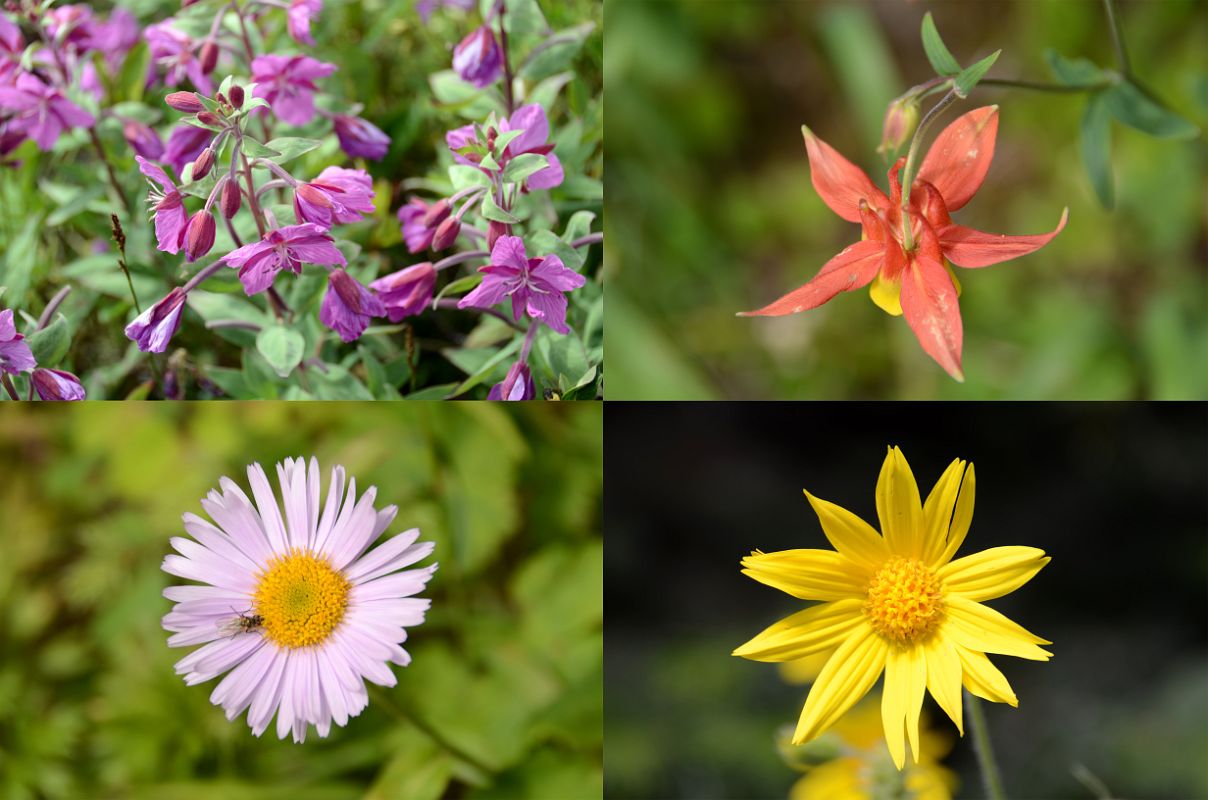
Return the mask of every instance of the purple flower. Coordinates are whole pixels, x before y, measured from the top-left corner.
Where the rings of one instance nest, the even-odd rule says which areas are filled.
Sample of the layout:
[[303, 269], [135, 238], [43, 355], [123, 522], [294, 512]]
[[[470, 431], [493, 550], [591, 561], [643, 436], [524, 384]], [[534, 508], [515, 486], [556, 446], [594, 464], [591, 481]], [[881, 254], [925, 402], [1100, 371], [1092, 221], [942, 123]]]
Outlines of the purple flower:
[[386, 309], [387, 315], [391, 322], [397, 322], [408, 316], [416, 315], [422, 312], [432, 300], [436, 276], [436, 272], [430, 262], [423, 262], [377, 279], [370, 284], [371, 288], [377, 291]]
[[549, 135], [549, 125], [544, 109], [538, 104], [529, 104], [518, 109], [507, 119], [501, 121], [499, 128], [501, 132], [516, 130], [525, 131], [509, 143], [503, 155], [502, 166], [513, 158], [524, 153], [536, 153], [546, 156], [549, 165], [528, 177], [524, 183], [528, 189], [549, 189], [560, 185], [564, 178], [564, 172], [559, 160], [553, 152], [553, 145], [548, 143]]
[[23, 37], [18, 26], [10, 21], [6, 16], [0, 13], [0, 86], [11, 86], [20, 70], [20, 62], [25, 46]]
[[331, 166], [324, 169], [314, 181], [297, 185], [294, 206], [298, 220], [329, 227], [335, 223], [348, 223], [362, 220], [364, 215], [375, 211], [372, 178], [364, 171]]
[[[183, 199], [175, 184], [162, 168], [152, 163], [140, 155], [136, 155], [136, 160], [143, 175], [153, 182], [152, 190], [149, 194], [147, 200], [154, 210], [157, 250], [173, 254], [178, 253], [184, 245], [185, 234], [189, 218], [183, 204]], [[158, 184], [160, 188], [156, 189], [154, 184]]]
[[518, 321], [525, 310], [532, 319], [543, 321], [555, 331], [565, 334], [570, 332], [565, 322], [567, 303], [564, 293], [582, 286], [586, 282], [583, 276], [565, 267], [560, 258], [551, 254], [542, 259], [528, 259], [522, 238], [514, 236], [502, 236], [497, 242], [491, 254], [491, 264], [478, 270], [486, 276], [482, 283], [458, 303], [458, 308], [476, 307], [489, 308], [511, 297], [514, 319]]
[[184, 241], [187, 262], [192, 262], [206, 255], [212, 248], [215, 241], [216, 231], [216, 221], [208, 209], [202, 209], [193, 214], [186, 229]]
[[140, 315], [125, 328], [126, 336], [136, 343], [140, 351], [161, 353], [165, 351], [170, 340], [178, 328], [186, 294], [180, 287], [176, 287], [166, 296]]
[[398, 210], [398, 218], [401, 224], [401, 232], [410, 253], [417, 253], [431, 247], [436, 227], [450, 214], [450, 204], [444, 199], [435, 204], [429, 205], [421, 199], [413, 197]]
[[491, 400], [520, 401], [534, 399], [536, 392], [529, 368], [524, 362], [516, 362], [509, 370], [503, 382], [493, 385], [486, 399]]
[[182, 84], [187, 79], [199, 91], [207, 95], [212, 93], [212, 83], [204, 71], [201, 63], [194, 53], [197, 45], [189, 36], [169, 26], [168, 21], [146, 27], [144, 36], [149, 46], [154, 64], [163, 70], [165, 85], [172, 87]]
[[36, 363], [29, 346], [24, 340], [24, 336], [16, 331], [13, 310], [7, 309], [0, 311], [0, 372], [14, 374], [36, 368]]
[[312, 19], [318, 16], [322, 8], [322, 0], [292, 0], [287, 13], [287, 27], [290, 36], [297, 42], [311, 46], [316, 45], [310, 33], [310, 27]]
[[503, 53], [490, 27], [483, 25], [464, 38], [456, 47], [454, 51], [452, 66], [461, 79], [480, 89], [492, 84], [501, 76], [503, 64]]
[[239, 278], [249, 296], [263, 291], [272, 285], [277, 273], [284, 268], [300, 275], [303, 263], [326, 265], [343, 265], [347, 263], [341, 252], [334, 246], [332, 237], [318, 225], [307, 223], [274, 229], [267, 232], [261, 241], [246, 245], [225, 256], [222, 261], [231, 266], [239, 269]]
[[95, 117], [66, 98], [60, 91], [44, 83], [31, 74], [23, 73], [17, 77], [13, 87], [0, 87], [0, 109], [16, 113], [14, 123], [38, 144], [39, 150], [46, 151], [51, 149], [64, 128], [88, 127], [94, 124]]
[[429, 21], [432, 13], [438, 6], [443, 7], [458, 8], [464, 10], [468, 10], [474, 7], [475, 0], [419, 0], [415, 7], [426, 25]]
[[190, 162], [194, 161], [209, 144], [215, 134], [209, 130], [188, 124], [182, 124], [174, 129], [169, 137], [166, 149], [163, 156], [163, 161], [171, 165], [178, 174], [182, 173], [185, 166]]
[[330, 75], [337, 69], [334, 64], [321, 62], [306, 56], [291, 56], [266, 55], [256, 57], [252, 63], [252, 80], [257, 84], [253, 94], [266, 100], [280, 119], [287, 123], [300, 126], [308, 123], [315, 117], [314, 95], [318, 90], [313, 81]]
[[386, 317], [387, 311], [381, 300], [369, 289], [363, 286], [342, 269], [335, 269], [330, 273], [328, 290], [323, 299], [320, 311], [320, 321], [336, 332], [345, 343], [358, 339], [367, 327], [371, 317]]
[[138, 156], [150, 160], [158, 160], [164, 155], [164, 146], [157, 133], [147, 125], [136, 120], [128, 119], [123, 122], [123, 133], [128, 143]]
[[86, 399], [84, 387], [76, 376], [68, 372], [58, 370], [38, 368], [34, 370], [31, 380], [34, 388], [41, 400], [46, 401], [81, 401]]
[[351, 158], [367, 158], [380, 161], [388, 152], [391, 140], [384, 132], [364, 119], [346, 115], [335, 115], [332, 119], [335, 133], [344, 152]]
[[46, 26], [51, 38], [57, 43], [64, 44], [79, 52], [83, 52], [91, 48], [91, 41], [101, 24], [93, 20], [91, 9], [83, 5], [69, 5], [50, 9], [46, 16]]

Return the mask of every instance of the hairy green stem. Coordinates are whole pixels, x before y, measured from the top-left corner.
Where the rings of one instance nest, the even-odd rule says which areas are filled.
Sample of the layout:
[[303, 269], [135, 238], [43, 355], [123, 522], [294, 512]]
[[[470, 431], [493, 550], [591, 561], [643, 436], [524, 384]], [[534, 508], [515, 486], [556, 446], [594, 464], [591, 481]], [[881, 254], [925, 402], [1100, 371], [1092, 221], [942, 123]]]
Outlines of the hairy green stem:
[[910, 228], [910, 218], [908, 212], [912, 181], [919, 167], [918, 158], [922, 143], [927, 131], [944, 109], [958, 99], [954, 88], [930, 110], [920, 123], [913, 136], [905, 165], [899, 177], [902, 187], [901, 206], [903, 210], [902, 232], [904, 248], [909, 252], [914, 246], [913, 237]]
[[410, 724], [426, 735], [439, 746], [455, 757], [467, 763], [476, 769], [488, 775], [494, 773], [493, 769], [451, 742], [426, 721], [421, 718], [406, 704], [398, 700], [389, 692], [371, 682], [368, 686], [370, 692], [381, 705], [395, 718]]
[[967, 710], [974, 744], [987, 798], [991, 800], [1007, 800], [1000, 773], [995, 759], [982, 706], [980, 700], [965, 690], [965, 706]]
[[1124, 42], [1123, 35], [1115, 11], [1113, 0], [1103, 0], [1106, 13], [1116, 54], [1117, 61], [1122, 73], [1127, 77], [1131, 77], [1131, 68]]
[[979, 81], [978, 86], [994, 86], [1006, 88], [1015, 88], [1027, 90], [1058, 93], [1071, 93], [1094, 92], [1106, 88], [1112, 84], [1106, 81], [1094, 84], [1079, 86], [1070, 86], [1058, 84], [1007, 79], [996, 79], [986, 78]]

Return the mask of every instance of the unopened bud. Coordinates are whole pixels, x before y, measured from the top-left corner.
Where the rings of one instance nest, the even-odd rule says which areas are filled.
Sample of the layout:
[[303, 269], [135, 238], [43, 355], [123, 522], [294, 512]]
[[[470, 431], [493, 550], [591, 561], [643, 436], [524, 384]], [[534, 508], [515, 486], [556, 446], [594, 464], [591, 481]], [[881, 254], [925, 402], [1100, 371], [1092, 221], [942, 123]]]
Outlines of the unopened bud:
[[219, 48], [215, 41], [211, 39], [207, 39], [203, 45], [200, 52], [200, 63], [203, 74], [209, 75], [213, 72], [217, 64], [219, 53]]
[[193, 163], [192, 180], [199, 180], [205, 177], [211, 170], [215, 161], [215, 156], [212, 148], [206, 147]]
[[169, 94], [166, 98], [167, 105], [176, 110], [186, 113], [196, 113], [204, 111], [205, 107], [195, 93], [191, 92], [177, 91]]
[[882, 140], [877, 152], [896, 152], [907, 142], [913, 133], [919, 118], [919, 106], [917, 98], [908, 96], [896, 99], [889, 104], [884, 120]]
[[437, 251], [445, 249], [452, 246], [460, 232], [461, 226], [461, 221], [456, 217], [449, 217], [439, 224], [434, 234], [432, 244], [432, 249]]
[[492, 220], [489, 221], [487, 239], [487, 250], [493, 250], [495, 244], [501, 236], [508, 236], [512, 235], [512, 230], [510, 225]]
[[215, 100], [221, 105], [227, 105], [228, 101], [226, 97], [223, 93], [219, 92], [215, 96]]
[[428, 207], [428, 208], [421, 220], [423, 227], [432, 228], [438, 225], [442, 222], [449, 216], [451, 209], [450, 203], [446, 199], [442, 199]]
[[229, 87], [229, 99], [233, 107], [237, 109], [242, 108], [244, 102], [245, 96], [243, 88], [237, 85], [233, 85]]
[[223, 187], [220, 200], [220, 208], [223, 215], [226, 219], [231, 219], [237, 214], [241, 207], [242, 201], [242, 193], [236, 181], [232, 178], [228, 178]]
[[195, 213], [190, 220], [186, 233], [185, 242], [186, 261], [192, 262], [206, 255], [214, 245], [216, 231], [216, 224], [212, 215], [204, 209]]
[[204, 124], [212, 126], [218, 126], [222, 125], [222, 120], [218, 115], [208, 111], [203, 111], [197, 114], [197, 119]]

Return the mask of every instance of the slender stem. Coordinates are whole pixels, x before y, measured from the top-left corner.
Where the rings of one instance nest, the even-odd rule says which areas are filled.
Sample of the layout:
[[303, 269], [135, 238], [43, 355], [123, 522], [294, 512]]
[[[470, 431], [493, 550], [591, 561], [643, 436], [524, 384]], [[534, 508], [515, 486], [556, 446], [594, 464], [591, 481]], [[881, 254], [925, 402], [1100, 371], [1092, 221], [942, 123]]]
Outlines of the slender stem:
[[591, 233], [573, 241], [569, 244], [573, 248], [577, 248], [587, 246], [594, 244], [602, 243], [604, 236], [602, 232]]
[[130, 293], [137, 313], [141, 315], [142, 310], [132, 281], [132, 277], [126, 262], [126, 239], [118, 215], [110, 213], [112, 236], [119, 249], [118, 263], [127, 280]]
[[266, 294], [273, 309], [279, 319], [283, 319], [287, 317], [292, 317], [292, 310], [288, 304], [273, 285], [267, 289]]
[[980, 700], [965, 690], [965, 706], [967, 710], [975, 748], [987, 798], [991, 800], [1007, 800], [1001, 777], [994, 755], [983, 710]]
[[1082, 86], [1070, 86], [1058, 84], [1007, 79], [984, 78], [978, 84], [979, 88], [985, 86], [1022, 89], [1036, 91], [1060, 93], [1075, 93], [1099, 91], [1111, 85], [1108, 81]]
[[510, 61], [507, 33], [504, 19], [506, 12], [506, 4], [501, 0], [498, 6], [498, 16], [500, 36], [500, 44], [503, 57], [504, 78], [505, 82], [504, 90], [507, 115], [510, 117], [514, 110], [513, 77]]
[[[232, 4], [236, 13], [239, 22], [240, 30], [240, 36], [247, 59], [247, 65], [250, 72], [252, 67], [252, 63], [255, 59], [255, 55], [251, 43], [247, 25], [244, 16], [244, 10], [240, 4]], [[261, 116], [260, 121], [265, 143], [271, 140], [271, 133], [266, 116]]]
[[236, 247], [239, 248], [243, 246], [243, 243], [241, 239], [238, 235], [231, 220], [226, 217], [225, 214], [218, 214], [223, 220], [230, 236]]
[[221, 260], [217, 260], [198, 271], [181, 289], [186, 294], [205, 280], [218, 272], [227, 265]]
[[35, 331], [39, 331], [45, 328], [49, 323], [54, 313], [70, 293], [72, 289], [71, 285], [66, 285], [57, 292], [48, 303], [38, 320]]
[[398, 700], [390, 693], [375, 684], [369, 683], [369, 690], [380, 704], [395, 718], [409, 723], [419, 730], [452, 755], [486, 774], [493, 774], [495, 770], [461, 748], [453, 744], [431, 725], [420, 717], [406, 704]]
[[520, 362], [527, 362], [535, 336], [540, 324], [534, 319], [530, 324], [523, 343], [520, 358]]
[[7, 373], [0, 374], [0, 378], [6, 391], [12, 400], [16, 401], [20, 401], [18, 394]]
[[[512, 318], [494, 309], [482, 308], [475, 308], [471, 309], [460, 309], [466, 311], [474, 311], [493, 316], [501, 320], [518, 331], [523, 330]], [[458, 309], [458, 300], [454, 298], [443, 298], [435, 303], [434, 308], [453, 309]]]
[[437, 272], [475, 259], [489, 258], [490, 254], [486, 251], [467, 251], [452, 255], [435, 263], [432, 268]]
[[903, 210], [902, 221], [903, 247], [909, 252], [914, 246], [909, 212], [907, 213], [913, 179], [918, 167], [917, 163], [922, 143], [927, 130], [944, 110], [958, 98], [954, 88], [930, 110], [920, 123], [913, 136], [905, 165], [899, 176], [902, 188], [901, 206]]
[[1118, 64], [1123, 74], [1127, 77], [1131, 77], [1131, 68], [1124, 42], [1123, 35], [1115, 11], [1113, 0], [1103, 0], [1104, 7], [1107, 15]]
[[209, 321], [204, 324], [207, 329], [243, 329], [258, 333], [262, 330], [261, 326], [253, 322], [234, 319], [219, 319]]
[[117, 177], [112, 165], [108, 159], [101, 142], [94, 127], [89, 127], [88, 132], [94, 148], [105, 167], [109, 182], [122, 204], [124, 210], [129, 213], [130, 207], [128, 198]]

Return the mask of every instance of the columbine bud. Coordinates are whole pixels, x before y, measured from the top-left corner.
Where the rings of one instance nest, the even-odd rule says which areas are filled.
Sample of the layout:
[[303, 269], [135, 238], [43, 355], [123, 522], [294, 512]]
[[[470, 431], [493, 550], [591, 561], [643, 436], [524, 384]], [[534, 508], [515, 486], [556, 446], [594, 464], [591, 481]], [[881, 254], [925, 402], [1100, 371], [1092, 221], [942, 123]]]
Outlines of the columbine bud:
[[433, 237], [432, 245], [432, 249], [437, 251], [445, 249], [452, 246], [460, 232], [461, 224], [460, 218], [450, 217], [441, 222], [437, 227]]
[[913, 97], [903, 97], [893, 101], [889, 105], [884, 119], [882, 140], [877, 152], [896, 152], [906, 143], [913, 133], [919, 118], [919, 105], [917, 99]]
[[426, 227], [431, 228], [437, 226], [449, 216], [451, 209], [450, 203], [445, 198], [428, 207], [422, 218], [422, 224]]
[[198, 113], [204, 111], [205, 107], [195, 93], [191, 92], [177, 91], [169, 94], [165, 100], [170, 107], [176, 110], [186, 113]]
[[245, 95], [243, 88], [237, 85], [233, 85], [229, 87], [229, 100], [234, 108], [239, 109], [243, 106]]
[[192, 262], [206, 255], [214, 245], [216, 230], [216, 224], [212, 215], [204, 209], [195, 213], [191, 218], [186, 231], [185, 242], [186, 261]]
[[219, 52], [219, 48], [215, 41], [211, 39], [207, 39], [200, 50], [200, 63], [203, 74], [210, 75], [214, 70], [217, 63]]
[[212, 148], [206, 147], [199, 155], [193, 163], [192, 180], [199, 180], [205, 177], [213, 167], [215, 160], [214, 152]]
[[242, 199], [242, 194], [236, 180], [229, 177], [223, 186], [220, 201], [220, 206], [221, 212], [225, 218], [231, 219], [237, 214], [241, 207]]
[[197, 119], [204, 124], [214, 126], [218, 126], [222, 125], [222, 119], [216, 114], [208, 111], [204, 111], [197, 114]]
[[493, 250], [495, 244], [501, 236], [508, 236], [512, 235], [512, 230], [510, 225], [492, 220], [488, 223], [487, 250]]

